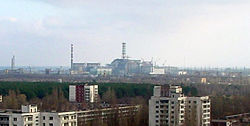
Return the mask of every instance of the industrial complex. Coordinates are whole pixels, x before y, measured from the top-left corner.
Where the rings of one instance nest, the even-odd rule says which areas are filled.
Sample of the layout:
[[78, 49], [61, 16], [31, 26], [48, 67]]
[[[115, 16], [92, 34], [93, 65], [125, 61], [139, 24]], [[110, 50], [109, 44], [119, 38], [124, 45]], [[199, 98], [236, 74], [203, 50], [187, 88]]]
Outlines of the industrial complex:
[[[15, 62], [15, 55], [11, 59], [11, 65], [8, 67], [0, 67], [0, 73], [1, 77], [0, 80], [7, 81], [48, 81], [71, 82], [78, 81], [76, 82], [92, 81], [93, 79], [102, 81], [107, 82], [111, 82], [119, 80], [119, 82], [140, 82], [145, 83], [153, 81], [158, 83], [163, 83], [167, 82], [172, 83], [180, 83], [184, 82], [189, 83], [196, 83], [209, 84], [213, 83], [226, 84], [236, 83], [241, 84], [246, 84], [250, 83], [249, 77], [250, 77], [250, 68], [228, 68], [194, 67], [183, 67], [165, 66], [165, 63], [161, 66], [156, 65], [156, 62], [152, 60], [148, 61], [133, 59], [128, 56], [126, 50], [126, 43], [121, 43], [121, 57], [114, 59], [109, 64], [103, 65], [98, 62], [75, 62], [74, 57], [74, 46], [72, 43], [70, 46], [70, 67], [29, 67], [31, 66], [21, 67], [17, 66]], [[245, 81], [238, 81], [243, 80]]]

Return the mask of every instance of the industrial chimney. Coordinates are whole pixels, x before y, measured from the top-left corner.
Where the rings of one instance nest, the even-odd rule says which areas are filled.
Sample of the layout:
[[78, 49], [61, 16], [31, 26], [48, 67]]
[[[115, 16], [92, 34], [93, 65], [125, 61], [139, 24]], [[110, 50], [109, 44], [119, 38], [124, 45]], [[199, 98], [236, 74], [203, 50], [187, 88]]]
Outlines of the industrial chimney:
[[14, 70], [15, 66], [15, 56], [13, 56], [11, 60], [11, 70]]
[[122, 59], [125, 59], [126, 57], [126, 43], [124, 43], [126, 42], [122, 43]]
[[73, 44], [71, 44], [71, 71], [73, 68]]

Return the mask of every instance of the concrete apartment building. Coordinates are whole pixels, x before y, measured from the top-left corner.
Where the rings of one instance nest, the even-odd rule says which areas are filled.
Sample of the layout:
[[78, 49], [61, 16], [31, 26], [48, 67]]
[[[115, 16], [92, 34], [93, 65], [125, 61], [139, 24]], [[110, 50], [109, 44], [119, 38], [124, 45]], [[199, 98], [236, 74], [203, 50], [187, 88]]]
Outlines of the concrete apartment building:
[[40, 115], [40, 123], [41, 125], [39, 126], [77, 126], [77, 117], [76, 112], [41, 112]]
[[120, 119], [136, 115], [136, 114], [139, 110], [142, 107], [139, 105], [125, 105], [127, 106], [122, 106], [110, 108], [94, 109], [93, 110], [77, 111], [78, 126], [83, 126], [90, 122], [97, 121], [105, 122], [106, 121], [111, 117], [114, 117]]
[[106, 108], [90, 110], [79, 111], [65, 112], [39, 112], [36, 105], [23, 105], [21, 110], [8, 110], [0, 111], [0, 126], [82, 126], [87, 124], [90, 122], [98, 120], [99, 121], [105, 122], [109, 117], [113, 117], [117, 115], [117, 118], [122, 118], [129, 117], [136, 114], [140, 108], [140, 106], [139, 105], [131, 106], [127, 105], [116, 107], [110, 108]]
[[22, 106], [22, 107], [21, 111], [5, 110], [7, 111], [1, 112], [0, 113], [0, 125], [3, 126], [32, 126], [39, 125], [39, 112], [37, 111], [37, 107], [34, 105], [25, 105], [27, 106]]
[[77, 102], [79, 103], [84, 102], [89, 103], [93, 103], [97, 102], [98, 98], [98, 85], [89, 85], [85, 84], [87, 85], [70, 85], [69, 88], [69, 101], [72, 102]]
[[36, 105], [22, 105], [22, 106], [21, 110], [9, 110], [1, 111], [0, 114], [0, 126], [77, 126], [77, 121], [76, 112], [39, 112]]
[[162, 86], [155, 86], [154, 89], [154, 93], [150, 100], [149, 101], [149, 126], [179, 126], [183, 125], [189, 121], [193, 121], [195, 122], [197, 126], [210, 126], [210, 100], [208, 96], [200, 97], [186, 97], [182, 92], [182, 88], [179, 86], [173, 86], [166, 85]]

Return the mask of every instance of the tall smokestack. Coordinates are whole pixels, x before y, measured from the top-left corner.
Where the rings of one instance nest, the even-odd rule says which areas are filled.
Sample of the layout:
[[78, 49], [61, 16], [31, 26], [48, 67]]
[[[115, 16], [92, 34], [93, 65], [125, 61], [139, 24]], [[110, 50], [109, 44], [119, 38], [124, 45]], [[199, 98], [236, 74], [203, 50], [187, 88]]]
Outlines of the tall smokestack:
[[71, 71], [73, 68], [73, 44], [71, 44]]
[[11, 60], [11, 70], [14, 70], [15, 66], [15, 56], [13, 56]]
[[124, 43], [126, 42], [122, 43], [122, 59], [125, 59], [126, 57], [126, 43]]

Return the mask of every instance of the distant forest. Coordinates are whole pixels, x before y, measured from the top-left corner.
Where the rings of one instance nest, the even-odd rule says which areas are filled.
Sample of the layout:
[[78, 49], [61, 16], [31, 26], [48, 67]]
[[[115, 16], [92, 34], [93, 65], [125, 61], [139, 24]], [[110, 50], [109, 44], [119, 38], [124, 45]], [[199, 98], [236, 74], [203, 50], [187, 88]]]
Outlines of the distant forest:
[[[58, 88], [56, 89], [61, 89], [63, 92], [65, 97], [68, 98], [69, 91], [69, 87], [70, 83], [65, 83], [45, 82], [0, 82], [0, 94], [5, 95], [3, 96], [8, 95], [9, 90], [17, 91], [21, 93], [21, 94], [25, 94], [28, 100], [36, 97], [41, 99], [47, 95], [53, 94], [52, 93], [53, 89]], [[117, 98], [130, 97], [142, 96], [143, 97], [148, 99], [153, 93], [153, 84], [142, 84], [112, 83], [97, 83], [99, 87], [99, 95], [101, 96], [110, 88], [114, 90]], [[187, 86], [183, 86], [183, 90], [185, 94], [191, 94], [195, 96], [198, 94], [197, 89], [194, 87]]]

